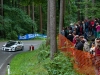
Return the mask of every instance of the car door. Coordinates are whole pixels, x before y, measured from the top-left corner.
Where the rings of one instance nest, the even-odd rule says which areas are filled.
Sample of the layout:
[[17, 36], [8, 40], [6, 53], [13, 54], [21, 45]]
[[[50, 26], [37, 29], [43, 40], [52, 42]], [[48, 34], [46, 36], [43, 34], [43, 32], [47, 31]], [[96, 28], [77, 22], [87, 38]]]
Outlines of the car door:
[[18, 41], [18, 50], [21, 50], [22, 49], [22, 45], [20, 41]]

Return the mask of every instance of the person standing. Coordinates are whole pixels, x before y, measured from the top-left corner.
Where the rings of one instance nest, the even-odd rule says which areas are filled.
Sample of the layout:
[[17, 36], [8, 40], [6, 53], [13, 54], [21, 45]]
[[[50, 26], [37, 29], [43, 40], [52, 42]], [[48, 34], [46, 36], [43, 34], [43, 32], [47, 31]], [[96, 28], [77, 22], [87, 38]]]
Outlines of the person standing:
[[90, 22], [92, 33], [93, 36], [94, 34], [95, 22], [96, 21], [92, 20]]
[[64, 26], [61, 32], [62, 35], [65, 36], [65, 33]]
[[68, 27], [66, 27], [64, 31], [65, 31], [65, 37], [67, 38], [69, 31]]
[[85, 40], [84, 36], [80, 36], [80, 40], [83, 44], [84, 45], [83, 48], [84, 51], [89, 52], [90, 50], [89, 44], [90, 45], [86, 39]]
[[73, 41], [74, 36], [73, 36], [71, 31], [69, 31], [69, 33], [67, 37], [67, 39], [71, 41], [72, 43]]
[[80, 42], [80, 38], [76, 38], [76, 42], [75, 47], [78, 51], [79, 50], [83, 51], [84, 44], [83, 44], [81, 40]]
[[96, 23], [96, 27], [97, 33], [97, 38], [99, 38], [100, 36], [100, 24], [98, 23]]
[[88, 36], [89, 30], [89, 22], [90, 21], [86, 20], [83, 22], [85, 23], [85, 27], [84, 38], [88, 40]]
[[100, 69], [100, 38], [96, 38], [95, 41], [95, 51], [94, 60], [94, 64], [96, 75], [99, 75]]

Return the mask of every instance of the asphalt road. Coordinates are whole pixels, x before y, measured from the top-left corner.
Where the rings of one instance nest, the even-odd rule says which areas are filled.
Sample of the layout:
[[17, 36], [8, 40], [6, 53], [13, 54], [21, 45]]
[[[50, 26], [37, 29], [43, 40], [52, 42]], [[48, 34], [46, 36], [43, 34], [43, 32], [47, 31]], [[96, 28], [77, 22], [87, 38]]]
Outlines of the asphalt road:
[[[0, 42], [0, 75], [5, 75], [6, 73], [7, 65], [10, 64], [11, 59], [17, 54], [21, 52], [23, 52], [23, 51], [11, 52], [5, 52], [1, 50], [2, 45], [6, 42]], [[34, 41], [30, 40], [28, 41], [27, 39], [27, 41], [23, 41], [24, 45], [24, 51], [25, 51], [29, 51], [29, 46], [32, 45], [34, 46], [34, 49], [37, 49], [43, 41], [39, 40], [32, 40]]]

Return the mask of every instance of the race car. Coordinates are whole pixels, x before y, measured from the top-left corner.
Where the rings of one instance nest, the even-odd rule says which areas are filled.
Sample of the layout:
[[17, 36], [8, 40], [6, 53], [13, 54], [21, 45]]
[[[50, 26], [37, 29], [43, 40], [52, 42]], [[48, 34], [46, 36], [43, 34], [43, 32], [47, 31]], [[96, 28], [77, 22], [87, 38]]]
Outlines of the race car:
[[2, 46], [2, 50], [5, 51], [15, 51], [24, 50], [24, 46], [22, 42], [23, 41], [18, 41], [10, 40]]

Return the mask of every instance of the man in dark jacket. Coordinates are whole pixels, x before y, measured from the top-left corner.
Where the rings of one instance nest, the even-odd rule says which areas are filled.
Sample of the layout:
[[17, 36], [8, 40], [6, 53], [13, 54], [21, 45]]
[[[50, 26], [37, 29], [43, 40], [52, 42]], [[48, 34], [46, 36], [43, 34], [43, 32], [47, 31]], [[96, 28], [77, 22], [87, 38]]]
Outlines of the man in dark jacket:
[[77, 37], [76, 42], [75, 48], [79, 50], [80, 50], [84, 51], [83, 50], [84, 45], [82, 41], [80, 41], [79, 37], [78, 39]]
[[72, 43], [73, 41], [74, 36], [73, 36], [71, 31], [69, 31], [69, 33], [67, 37], [67, 39], [71, 41]]

